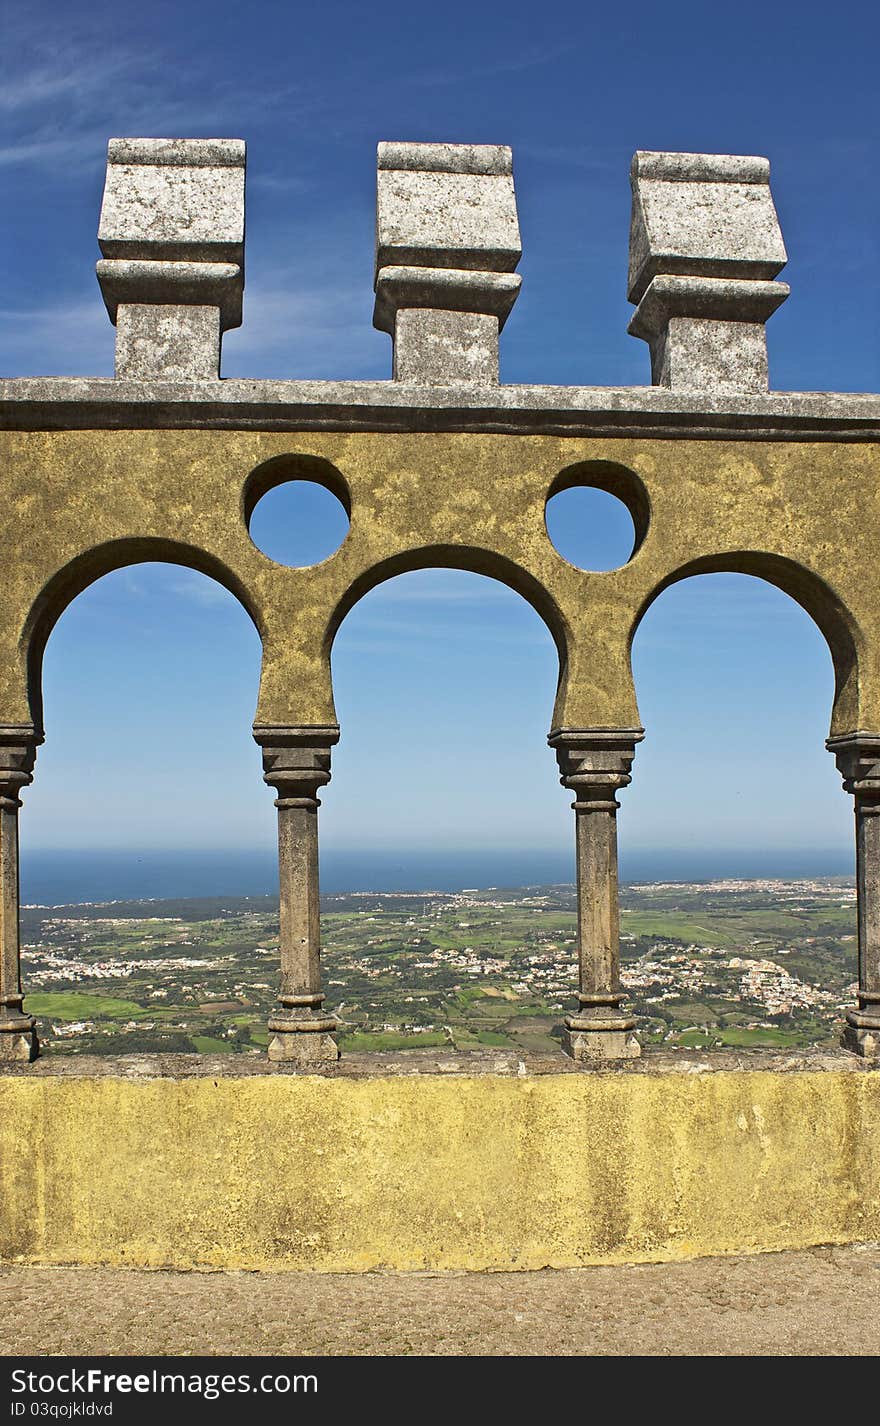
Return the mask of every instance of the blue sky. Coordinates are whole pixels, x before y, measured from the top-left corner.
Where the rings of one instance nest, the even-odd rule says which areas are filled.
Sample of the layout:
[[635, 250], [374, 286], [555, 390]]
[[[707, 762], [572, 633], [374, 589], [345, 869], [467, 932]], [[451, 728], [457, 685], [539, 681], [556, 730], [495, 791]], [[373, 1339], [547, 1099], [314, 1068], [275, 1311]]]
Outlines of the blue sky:
[[[781, 389], [877, 390], [880, 384], [875, 6], [849, 4], [833, 24], [823, 7], [743, 3], [731, 11], [702, 5], [380, 5], [266, 3], [227, 8], [181, 0], [134, 9], [111, 4], [7, 6], [3, 24], [5, 80], [0, 99], [0, 181], [5, 185], [0, 373], [111, 375], [114, 338], [94, 279], [95, 236], [109, 135], [232, 135], [249, 141], [245, 326], [225, 339], [225, 376], [388, 377], [391, 343], [371, 327], [375, 144], [382, 138], [511, 143], [525, 253], [522, 294], [502, 337], [503, 380], [611, 384], [648, 382], [648, 349], [625, 334], [629, 159], [636, 147], [767, 154], [787, 248], [792, 296], [768, 326], [772, 384]], [[109, 576], [74, 602], [50, 639], [45, 672], [47, 738], [22, 820], [25, 846], [268, 846], [274, 815], [251, 737], [259, 647], [249, 622], [226, 593], [188, 570], [142, 567]], [[545, 744], [555, 681], [555, 654], [539, 618], [509, 591], [472, 576], [426, 571], [374, 591], [349, 616], [336, 643], [334, 674], [343, 735], [322, 817], [327, 846], [563, 845], [570, 836], [568, 802]], [[768, 585], [719, 575], [669, 589], [650, 612], [636, 640], [635, 663], [645, 740], [621, 819], [623, 841], [633, 846], [840, 847], [850, 839], [850, 809], [824, 745], [832, 687], [828, 650], [804, 613]], [[290, 500], [252, 533], [290, 541], [286, 558], [318, 557], [324, 517], [317, 501], [300, 512]], [[620, 535], [616, 515], [587, 507], [559, 518], [585, 562]]]

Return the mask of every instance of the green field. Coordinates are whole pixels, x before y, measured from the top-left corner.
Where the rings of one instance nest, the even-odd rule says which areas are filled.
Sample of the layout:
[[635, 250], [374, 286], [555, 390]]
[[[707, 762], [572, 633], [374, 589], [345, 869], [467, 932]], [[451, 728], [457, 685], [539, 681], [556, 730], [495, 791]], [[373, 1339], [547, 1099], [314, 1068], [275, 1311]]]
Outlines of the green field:
[[[550, 886], [455, 894], [333, 896], [323, 899], [323, 975], [327, 1013], [339, 1015], [343, 1051], [496, 1047], [528, 1054], [558, 1052], [562, 1019], [576, 1005], [575, 888]], [[24, 1005], [38, 1018], [40, 1039], [48, 1054], [185, 1052], [265, 1054], [270, 1016], [277, 1001], [279, 963], [277, 907], [268, 898], [22, 909]], [[622, 957], [627, 998], [645, 1044], [674, 1048], [789, 1046], [836, 1043], [843, 1008], [853, 1003], [856, 953], [854, 901], [842, 878], [785, 884], [664, 884], [622, 888]], [[78, 1021], [92, 1025], [74, 1035], [53, 1036], [52, 1026]]]
[[717, 1037], [724, 1046], [748, 1048], [792, 1046], [799, 1042], [800, 1037], [797, 1031], [780, 1028], [765, 1028], [761, 1027], [752, 1029], [731, 1027], [725, 1027], [717, 1032]]
[[150, 1010], [130, 1000], [96, 993], [66, 992], [62, 993], [36, 993], [28, 996], [27, 1004], [30, 1012], [37, 1016], [43, 1016], [59, 1021], [71, 1021], [104, 1019], [111, 1020], [142, 1020], [151, 1016]]
[[379, 1031], [371, 1033], [357, 1032], [343, 1032], [338, 1038], [345, 1051], [386, 1051], [406, 1049], [450, 1048], [449, 1037], [443, 1032], [427, 1032], [419, 1034], [403, 1034], [391, 1032]]

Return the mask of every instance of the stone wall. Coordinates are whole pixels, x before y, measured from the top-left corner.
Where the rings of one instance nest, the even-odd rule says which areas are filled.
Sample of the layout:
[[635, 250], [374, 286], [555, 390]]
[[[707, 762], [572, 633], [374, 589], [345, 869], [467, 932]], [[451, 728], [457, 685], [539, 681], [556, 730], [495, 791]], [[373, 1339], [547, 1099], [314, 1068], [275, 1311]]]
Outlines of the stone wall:
[[423, 1054], [365, 1057], [359, 1066], [306, 1074], [194, 1060], [43, 1063], [0, 1075], [0, 1173], [4, 1187], [0, 1258], [15, 1262], [327, 1271], [520, 1269], [682, 1258], [880, 1239], [880, 1073], [842, 1051], [835, 1056], [716, 1056], [709, 1060], [651, 1055], [616, 1070], [585, 1073], [564, 1059], [526, 1065], [494, 1054], [436, 1060]]

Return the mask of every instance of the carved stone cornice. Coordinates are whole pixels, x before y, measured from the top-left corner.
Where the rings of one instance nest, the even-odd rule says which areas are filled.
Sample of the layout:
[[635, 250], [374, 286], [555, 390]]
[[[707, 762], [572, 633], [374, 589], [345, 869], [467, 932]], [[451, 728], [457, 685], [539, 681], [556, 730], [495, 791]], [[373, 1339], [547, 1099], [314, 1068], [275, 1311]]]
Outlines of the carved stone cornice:
[[20, 806], [19, 792], [33, 781], [33, 771], [37, 749], [44, 739], [31, 725], [0, 725], [0, 804], [13, 801], [16, 807]]
[[258, 725], [253, 730], [254, 739], [262, 749], [264, 781], [277, 791], [279, 805], [290, 805], [303, 802], [317, 804], [317, 790], [330, 781], [331, 773], [330, 769], [332, 748], [339, 740], [339, 726], [301, 727]]
[[880, 734], [861, 731], [850, 733], [826, 739], [826, 746], [834, 755], [843, 780], [844, 791], [863, 799], [880, 800]]
[[375, 308], [373, 321], [376, 328], [394, 335], [397, 314], [401, 309], [422, 308], [468, 313], [484, 313], [498, 318], [499, 330], [503, 327], [518, 295], [522, 281], [519, 274], [469, 271], [446, 268], [400, 267], [383, 267], [377, 275]]
[[574, 792], [576, 800], [573, 805], [576, 810], [613, 810], [618, 806], [614, 795], [631, 781], [630, 771], [637, 745], [644, 737], [644, 729], [595, 729], [577, 730], [561, 729], [552, 731], [547, 742], [555, 750], [562, 785]]

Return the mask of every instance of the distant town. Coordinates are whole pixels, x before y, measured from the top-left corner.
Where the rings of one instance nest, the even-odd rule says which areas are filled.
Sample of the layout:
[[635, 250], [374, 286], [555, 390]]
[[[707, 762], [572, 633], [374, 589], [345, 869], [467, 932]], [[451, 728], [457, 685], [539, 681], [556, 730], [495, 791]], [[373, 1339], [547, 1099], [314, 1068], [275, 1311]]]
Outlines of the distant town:
[[[557, 1044], [562, 1017], [573, 1007], [577, 982], [575, 892], [569, 885], [441, 893], [361, 893], [323, 897], [324, 979], [328, 1007], [338, 1016], [343, 1050], [495, 1046], [543, 1053]], [[621, 889], [622, 979], [644, 1044], [669, 1048], [832, 1045], [838, 1038], [842, 1012], [855, 1002], [856, 907], [854, 886], [841, 877], [795, 881], [731, 881], [634, 885]], [[38, 1017], [41, 1042], [53, 1054], [160, 1052], [261, 1053], [267, 1044], [266, 1020], [275, 1001], [278, 964], [277, 902], [267, 897], [23, 907], [23, 968], [29, 1010]]]

